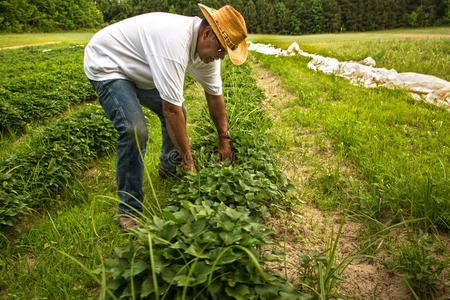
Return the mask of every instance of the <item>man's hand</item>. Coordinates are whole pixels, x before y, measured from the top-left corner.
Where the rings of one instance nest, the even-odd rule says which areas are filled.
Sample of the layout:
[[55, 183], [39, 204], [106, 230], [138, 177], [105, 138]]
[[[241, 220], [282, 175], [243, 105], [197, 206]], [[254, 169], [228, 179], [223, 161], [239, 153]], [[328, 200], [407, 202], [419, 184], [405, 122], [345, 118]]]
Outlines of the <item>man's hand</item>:
[[205, 92], [205, 95], [207, 100], [210, 116], [214, 123], [218, 133], [219, 137], [219, 145], [218, 152], [221, 160], [229, 159], [232, 164], [234, 160], [230, 144], [230, 138], [228, 133], [225, 104], [223, 95], [211, 95]]
[[234, 162], [234, 157], [230, 144], [230, 139], [228, 138], [220, 138], [219, 136], [219, 144], [218, 153], [221, 161], [223, 161], [227, 159], [229, 159], [231, 164]]
[[197, 173], [197, 171], [193, 162], [188, 163], [184, 162], [184, 168], [185, 172], [187, 172], [191, 171], [195, 173]]

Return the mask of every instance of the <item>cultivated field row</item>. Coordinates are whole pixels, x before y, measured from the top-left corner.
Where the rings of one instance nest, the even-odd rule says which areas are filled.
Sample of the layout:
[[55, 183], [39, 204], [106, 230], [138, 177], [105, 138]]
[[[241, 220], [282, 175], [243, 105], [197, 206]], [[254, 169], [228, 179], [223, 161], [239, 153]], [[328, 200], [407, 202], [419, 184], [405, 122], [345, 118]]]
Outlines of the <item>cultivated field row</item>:
[[[277, 133], [270, 133], [274, 121], [263, 109], [264, 95], [250, 75], [250, 64], [237, 68], [224, 64], [224, 86], [230, 130], [237, 157], [234, 167], [216, 163], [215, 132], [203, 104], [193, 104], [189, 122], [193, 125], [191, 144], [199, 173], [184, 175], [164, 188], [157, 186], [153, 194], [154, 170], [147, 178], [147, 212], [143, 227], [130, 237], [135, 243], [111, 250], [126, 241], [117, 233], [111, 236], [104, 265], [86, 249], [80, 250], [81, 256], [48, 240], [46, 245], [62, 258], [67, 269], [73, 264], [85, 283], [91, 275], [99, 281], [86, 291], [76, 290], [79, 295], [93, 294], [97, 285], [105, 297], [158, 295], [186, 299], [211, 297], [270, 299], [316, 295], [328, 298], [336, 293], [336, 277], [341, 271], [334, 259], [333, 247], [328, 250], [328, 261], [313, 256], [308, 265], [323, 275], [298, 267], [300, 282], [294, 282], [296, 289], [266, 267], [268, 261], [276, 261], [287, 270], [287, 261], [282, 253], [263, 254], [261, 245], [275, 244], [263, 221], [268, 215], [278, 218], [303, 202], [325, 209], [342, 209], [365, 225], [369, 238], [360, 240], [361, 254], [376, 256], [380, 249], [390, 251], [392, 268], [405, 276], [412, 291], [418, 295], [441, 294], [443, 259], [431, 260], [435, 253], [446, 256], [445, 244], [427, 233], [448, 233], [449, 215], [448, 188], [449, 144], [448, 111], [412, 100], [405, 92], [379, 88], [371, 90], [355, 87], [337, 78], [307, 70], [305, 58], [276, 58], [254, 55], [262, 64], [280, 77], [284, 87], [296, 96], [294, 100], [284, 104], [280, 117], [286, 127]], [[21, 252], [28, 247], [25, 240], [19, 250], [12, 241], [28, 234], [11, 234], [30, 209], [49, 209], [63, 199], [78, 199], [80, 190], [73, 190], [75, 178], [90, 182], [92, 174], [85, 171], [95, 160], [114, 152], [115, 133], [98, 104], [83, 105], [79, 110], [48, 124], [40, 131], [33, 130], [47, 117], [59, 115], [75, 104], [92, 99], [94, 94], [82, 70], [82, 47], [59, 45], [52, 51], [42, 52], [42, 47], [7, 51], [14, 64], [2, 64], [3, 72], [1, 96], [5, 114], [2, 136], [1, 177], [0, 193], [5, 200], [0, 205], [4, 250], [0, 257], [12, 265], [1, 264], [1, 278], [12, 281], [25, 277], [11, 258], [26, 254], [39, 257], [38, 253]], [[304, 133], [321, 132], [329, 141], [329, 145], [316, 145], [320, 151], [326, 149], [352, 164], [354, 179], [338, 166], [317, 165], [303, 172], [306, 181], [298, 195], [273, 158], [273, 153], [284, 153], [292, 147], [300, 147], [307, 139]], [[101, 238], [93, 224], [93, 216], [111, 216], [105, 212], [92, 213], [89, 205], [84, 205], [92, 219], [86, 223], [90, 243]], [[408, 235], [406, 247], [386, 242], [394, 228], [401, 228]], [[301, 157], [315, 161], [313, 153], [297, 153], [293, 158], [297, 165], [305, 165]], [[202, 94], [192, 85], [185, 98], [193, 102]], [[408, 277], [418, 273], [416, 262], [425, 267], [421, 279]], [[57, 221], [42, 215], [61, 237]], [[45, 282], [39, 282], [38, 294], [45, 296]], [[0, 284], [0, 296], [4, 290], [11, 294], [16, 292]], [[106, 251], [105, 245], [93, 246], [99, 252]], [[111, 224], [113, 218], [106, 218], [102, 224]], [[39, 67], [32, 65], [33, 60], [40, 60]], [[336, 232], [330, 239], [340, 240]], [[95, 188], [87, 186], [87, 193]], [[152, 155], [157, 157], [157, 147]]]

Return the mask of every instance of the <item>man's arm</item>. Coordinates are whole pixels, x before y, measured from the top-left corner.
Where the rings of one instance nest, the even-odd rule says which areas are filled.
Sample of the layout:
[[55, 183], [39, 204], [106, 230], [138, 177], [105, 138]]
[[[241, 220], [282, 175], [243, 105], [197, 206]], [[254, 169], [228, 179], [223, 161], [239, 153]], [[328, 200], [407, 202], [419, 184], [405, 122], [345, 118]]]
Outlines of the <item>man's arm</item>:
[[186, 131], [186, 127], [184, 115], [182, 111], [182, 107], [174, 105], [168, 102], [163, 100], [163, 113], [165, 118], [166, 126], [169, 135], [172, 142], [180, 154], [182, 158], [184, 163], [184, 167], [185, 171], [193, 170], [193, 172], [197, 172], [194, 164], [190, 149]]
[[222, 160], [229, 158], [232, 163], [233, 159], [228, 132], [226, 113], [225, 104], [223, 95], [211, 95], [205, 92], [206, 97], [209, 111], [211, 118], [213, 121], [217, 130], [219, 138], [219, 147], [218, 151], [220, 156]]

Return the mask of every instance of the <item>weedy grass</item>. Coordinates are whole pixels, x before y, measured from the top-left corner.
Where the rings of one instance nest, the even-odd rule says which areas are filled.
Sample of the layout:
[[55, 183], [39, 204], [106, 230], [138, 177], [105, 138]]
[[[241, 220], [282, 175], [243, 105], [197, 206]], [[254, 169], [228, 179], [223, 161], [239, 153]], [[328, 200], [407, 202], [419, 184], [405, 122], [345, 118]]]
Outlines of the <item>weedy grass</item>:
[[[449, 112], [444, 109], [413, 100], [406, 92], [381, 88], [369, 89], [352, 86], [346, 80], [308, 70], [306, 66], [308, 60], [301, 57], [275, 58], [256, 54], [258, 59], [273, 72], [281, 77], [284, 86], [296, 95], [297, 99], [291, 111], [291, 119], [301, 120], [300, 127], [304, 126], [313, 132], [318, 125], [332, 142], [333, 150], [353, 162], [359, 173], [369, 185], [369, 195], [353, 200], [354, 209], [363, 211], [369, 216], [382, 219], [389, 218], [400, 221], [411, 218], [425, 218], [421, 223], [425, 227], [433, 225], [448, 231], [449, 221], [448, 196], [449, 192], [448, 163], [450, 139], [449, 127], [446, 121]], [[321, 184], [326, 190], [337, 183], [333, 174], [327, 174], [321, 179]], [[303, 108], [301, 114], [296, 110], [295, 106]]]
[[[376, 255], [379, 249], [390, 249], [393, 258], [390, 264], [397, 274], [404, 274], [405, 284], [409, 286], [413, 295], [433, 297], [442, 292], [442, 277], [436, 276], [448, 262], [445, 258], [435, 259], [430, 249], [431, 245], [419, 247], [417, 235], [405, 247], [389, 242], [393, 230], [400, 228], [410, 231], [418, 227], [434, 233], [437, 228], [448, 233], [449, 219], [448, 186], [449, 128], [444, 124], [449, 115], [447, 110], [416, 101], [403, 91], [380, 88], [368, 89], [353, 86], [341, 78], [311, 71], [306, 67], [308, 60], [302, 57], [278, 58], [254, 54], [260, 63], [281, 78], [282, 85], [296, 96], [293, 100], [279, 103], [281, 121], [277, 121], [277, 130], [284, 133], [274, 139], [273, 145], [283, 153], [289, 153], [291, 148], [306, 145], [305, 149], [315, 149], [318, 157], [330, 150], [343, 161], [350, 162], [357, 173], [350, 177], [338, 166], [323, 166], [320, 158], [314, 159], [314, 153], [304, 153], [304, 158], [296, 158], [295, 162], [308, 159], [308, 165], [316, 166], [317, 172], [305, 172], [307, 185], [304, 194], [321, 208], [351, 206], [351, 215], [366, 223], [368, 231], [361, 238], [360, 253]], [[301, 274], [304, 282], [310, 279], [310, 289], [317, 291], [331, 290], [314, 279], [324, 275], [324, 267], [329, 258], [318, 253], [300, 256]], [[310, 189], [317, 191], [317, 199], [307, 194]], [[439, 239], [432, 239], [431, 244], [439, 243]], [[324, 143], [323, 134], [330, 144]]]
[[298, 260], [299, 264], [296, 266], [298, 270], [298, 280], [303, 289], [314, 292], [318, 299], [326, 299], [345, 298], [345, 295], [341, 295], [336, 292], [338, 284], [338, 282], [343, 280], [341, 275], [352, 261], [358, 258], [362, 257], [362, 255], [348, 255], [339, 262], [336, 257], [338, 244], [342, 233], [342, 229], [344, 225], [347, 215], [343, 216], [336, 237], [333, 230], [331, 233], [327, 244], [327, 248], [324, 252], [320, 253], [316, 251], [312, 251], [307, 254], [298, 254]]
[[434, 241], [428, 234], [421, 232], [415, 232], [409, 234], [408, 238], [406, 243], [402, 244], [396, 249], [391, 250], [394, 255], [394, 259], [389, 262], [394, 272], [399, 274], [403, 277], [403, 281], [411, 291], [415, 299], [433, 298], [442, 287], [443, 283], [442, 279], [443, 271], [448, 267], [449, 263], [448, 257], [441, 261], [432, 256], [437, 253], [431, 249], [434, 245]]
[[0, 192], [4, 200], [0, 207], [1, 213], [0, 226], [15, 226], [24, 214], [31, 208], [42, 208], [52, 202], [61, 200], [62, 191], [70, 191], [70, 187], [78, 174], [86, 169], [87, 164], [94, 159], [111, 153], [114, 148], [116, 134], [109, 121], [103, 114], [99, 105], [89, 105], [84, 109], [65, 118], [58, 120], [29, 142], [28, 147], [4, 157], [0, 160], [1, 182]]
[[[49, 124], [27, 129], [26, 136], [8, 136], [2, 143], [2, 184], [0, 189], [2, 194], [2, 227], [0, 234], [0, 298], [27, 298], [31, 296], [38, 298], [92, 298], [98, 294], [98, 283], [93, 280], [91, 270], [103, 261], [103, 256], [110, 255], [115, 247], [126, 244], [134, 238], [121, 230], [114, 220], [114, 211], [117, 201], [114, 171], [115, 167], [115, 131], [97, 103], [65, 111], [65, 116], [52, 119]], [[174, 181], [170, 180], [161, 181], [154, 166], [158, 163], [161, 142], [159, 118], [147, 110], [144, 110], [149, 128], [149, 142], [144, 160], [147, 172], [144, 182], [151, 181], [160, 199], [165, 199]], [[147, 183], [143, 186], [147, 202], [153, 202], [151, 186]], [[59, 62], [64, 66], [64, 58], [56, 54], [48, 63]], [[28, 51], [17, 50], [17, 58]], [[186, 86], [192, 83], [192, 78], [186, 78]], [[63, 50], [69, 45], [57, 45]], [[45, 86], [45, 76], [42, 76], [42, 86]], [[5, 145], [8, 140], [15, 145]], [[73, 57], [67, 56], [66, 60], [71, 61]], [[92, 88], [88, 86], [88, 92], [92, 93]], [[14, 67], [7, 72], [14, 73]], [[78, 64], [78, 72], [83, 66]]]
[[449, 36], [429, 36], [405, 38], [404, 34], [420, 34], [435, 33], [435, 31], [414, 30], [375, 32], [327, 35], [274, 37], [270, 36], [259, 36], [257, 35], [251, 38], [256, 42], [272, 43], [279, 47], [286, 48], [293, 42], [297, 42], [303, 51], [330, 57], [334, 57], [342, 61], [347, 61], [351, 60], [356, 61], [362, 60], [369, 56], [375, 59], [377, 63], [377, 67], [383, 67], [389, 69], [394, 69], [400, 72], [412, 72], [433, 75], [446, 80], [450, 80], [450, 71], [448, 67], [450, 63], [450, 28], [443, 28], [437, 33], [449, 35]]
[[[92, 270], [102, 263], [105, 257], [113, 255], [115, 247], [125, 246], [136, 238], [122, 230], [114, 220], [114, 210], [117, 204], [117, 193], [115, 181], [115, 155], [111, 155], [88, 162], [81, 172], [61, 191], [63, 195], [56, 201], [51, 201], [52, 205], [41, 209], [32, 210], [23, 221], [15, 225], [15, 231], [2, 232], [0, 240], [0, 298], [28, 298], [30, 294], [37, 298], [49, 298], [58, 299], [62, 297], [85, 299], [97, 297], [99, 284], [92, 277]], [[152, 202], [152, 193], [147, 182], [150, 179], [160, 200], [165, 200], [173, 182], [160, 179], [154, 166], [158, 161], [161, 142], [159, 127], [159, 120], [156, 115], [148, 114], [149, 142], [144, 161], [149, 174], [144, 179], [145, 202]]]

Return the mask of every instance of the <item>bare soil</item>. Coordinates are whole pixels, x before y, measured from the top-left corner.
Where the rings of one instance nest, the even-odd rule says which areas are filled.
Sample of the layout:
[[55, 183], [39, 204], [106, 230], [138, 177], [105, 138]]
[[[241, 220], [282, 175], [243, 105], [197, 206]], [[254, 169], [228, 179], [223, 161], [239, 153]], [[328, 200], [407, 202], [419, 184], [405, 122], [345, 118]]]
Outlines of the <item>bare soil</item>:
[[[296, 254], [307, 254], [313, 250], [320, 252], [325, 251], [331, 235], [336, 235], [343, 216], [337, 212], [327, 212], [317, 209], [313, 203], [308, 200], [308, 196], [302, 193], [312, 170], [313, 166], [302, 163], [301, 159], [296, 159], [294, 155], [304, 152], [309, 152], [317, 157], [322, 164], [341, 164], [340, 168], [350, 176], [358, 176], [354, 172], [350, 163], [340, 161], [336, 162], [328, 142], [323, 140], [319, 148], [309, 141], [317, 139], [318, 132], [313, 133], [298, 129], [295, 135], [306, 141], [299, 146], [277, 154], [277, 160], [284, 170], [286, 175], [296, 187], [299, 192], [296, 202], [299, 198], [305, 203], [295, 206], [294, 212], [289, 215], [282, 215], [271, 218], [267, 221], [267, 225], [275, 232], [275, 238], [282, 246], [277, 250], [283, 250], [286, 233], [287, 276], [294, 284], [298, 283], [296, 268], [300, 265]], [[352, 261], [341, 275], [344, 280], [338, 284], [336, 293], [358, 299], [414, 299], [406, 286], [401, 283], [402, 279], [389, 271], [387, 266], [383, 263], [388, 255], [387, 253], [379, 253], [375, 259], [359, 258]], [[280, 119], [284, 103], [292, 100], [295, 96], [284, 90], [278, 78], [253, 61], [254, 76], [257, 81], [258, 86], [264, 90], [267, 98], [264, 107], [275, 121]], [[337, 249], [337, 260], [341, 262], [344, 258], [357, 254], [360, 245], [358, 237], [364, 234], [365, 228], [363, 224], [346, 218]], [[284, 264], [272, 263], [271, 267], [278, 270], [283, 277], [285, 273]], [[275, 132], [281, 128], [271, 128]]]
[[61, 42], [53, 42], [51, 41], [49, 42], [36, 43], [30, 44], [26, 44], [18, 45], [14, 46], [0, 47], [0, 50], [9, 49], [15, 49], [25, 47], [31, 46], [35, 46], [51, 44], [56, 44]]

